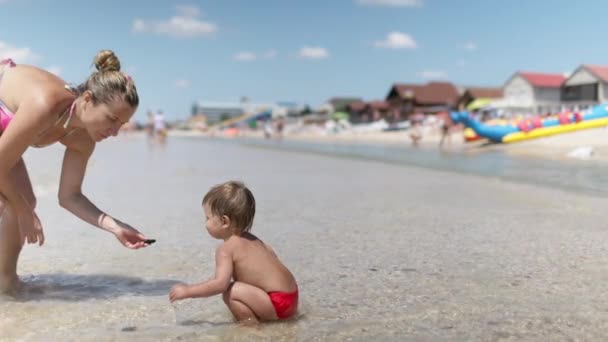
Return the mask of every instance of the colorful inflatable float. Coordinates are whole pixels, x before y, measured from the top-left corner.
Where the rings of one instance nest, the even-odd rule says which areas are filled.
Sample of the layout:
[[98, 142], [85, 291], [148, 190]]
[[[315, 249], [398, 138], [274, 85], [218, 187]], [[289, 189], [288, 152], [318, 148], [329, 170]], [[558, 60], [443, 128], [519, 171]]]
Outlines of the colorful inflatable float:
[[[465, 142], [472, 142], [480, 140], [485, 139], [485, 138], [478, 135], [472, 128], [468, 127], [466, 127], [463, 131], [463, 135]], [[514, 120], [508, 121], [504, 119], [491, 119], [489, 120], [484, 122], [485, 125], [492, 126], [501, 125], [512, 124], [516, 125], [518, 120]]]
[[510, 123], [490, 125], [481, 123], [471, 118], [470, 113], [465, 111], [461, 112], [451, 112], [450, 115], [452, 120], [456, 123], [462, 123], [473, 130], [479, 137], [486, 138], [492, 142], [503, 143], [509, 143], [532, 139], [586, 129], [608, 126], [608, 104], [603, 104], [594, 107], [585, 112], [563, 113], [558, 114], [554, 117], [545, 119], [538, 117], [523, 119], [515, 123]]

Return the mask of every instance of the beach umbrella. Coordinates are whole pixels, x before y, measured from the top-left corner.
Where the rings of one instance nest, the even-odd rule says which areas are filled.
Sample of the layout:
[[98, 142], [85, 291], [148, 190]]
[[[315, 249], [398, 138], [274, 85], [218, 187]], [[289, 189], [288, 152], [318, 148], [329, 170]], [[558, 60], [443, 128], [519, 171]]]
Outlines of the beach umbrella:
[[333, 112], [335, 113], [331, 114], [330, 118], [336, 120], [349, 120], [349, 114], [345, 112]]
[[487, 106], [491, 104], [492, 103], [492, 99], [486, 98], [480, 98], [476, 99], [467, 105], [467, 110], [471, 110], [470, 111], [479, 109]]

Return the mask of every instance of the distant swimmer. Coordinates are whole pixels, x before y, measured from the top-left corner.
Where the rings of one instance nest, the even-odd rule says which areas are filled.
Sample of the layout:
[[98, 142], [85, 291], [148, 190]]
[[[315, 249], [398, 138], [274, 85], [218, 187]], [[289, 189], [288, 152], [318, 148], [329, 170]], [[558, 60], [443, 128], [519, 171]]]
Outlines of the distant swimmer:
[[166, 135], [167, 133], [167, 128], [165, 119], [164, 115], [162, 111], [158, 111], [154, 116], [153, 121], [154, 133], [157, 135]]

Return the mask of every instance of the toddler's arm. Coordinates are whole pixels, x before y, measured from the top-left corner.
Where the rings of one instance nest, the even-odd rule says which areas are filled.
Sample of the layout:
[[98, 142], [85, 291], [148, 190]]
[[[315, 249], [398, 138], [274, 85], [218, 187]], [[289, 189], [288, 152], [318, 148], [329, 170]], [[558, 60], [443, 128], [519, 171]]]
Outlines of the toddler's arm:
[[171, 302], [187, 298], [208, 297], [225, 292], [228, 288], [232, 279], [233, 266], [232, 251], [223, 243], [216, 251], [216, 269], [214, 278], [213, 278], [202, 283], [190, 285], [180, 284], [173, 286], [170, 293], [170, 298]]

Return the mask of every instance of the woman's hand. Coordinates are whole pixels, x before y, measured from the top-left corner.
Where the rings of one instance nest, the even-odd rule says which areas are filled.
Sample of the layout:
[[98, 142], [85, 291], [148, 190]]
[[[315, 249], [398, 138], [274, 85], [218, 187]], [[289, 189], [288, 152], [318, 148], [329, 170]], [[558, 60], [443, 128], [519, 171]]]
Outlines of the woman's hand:
[[138, 249], [150, 245], [145, 241], [146, 237], [141, 233], [134, 228], [129, 225], [118, 220], [114, 220], [116, 221], [116, 227], [114, 230], [114, 234], [121, 244], [128, 248], [133, 249]]
[[26, 243], [31, 244], [38, 243], [41, 247], [45, 240], [43, 229], [42, 225], [37, 215], [34, 210], [30, 208], [27, 208], [17, 213], [17, 219], [21, 237], [21, 243], [22, 245]]

